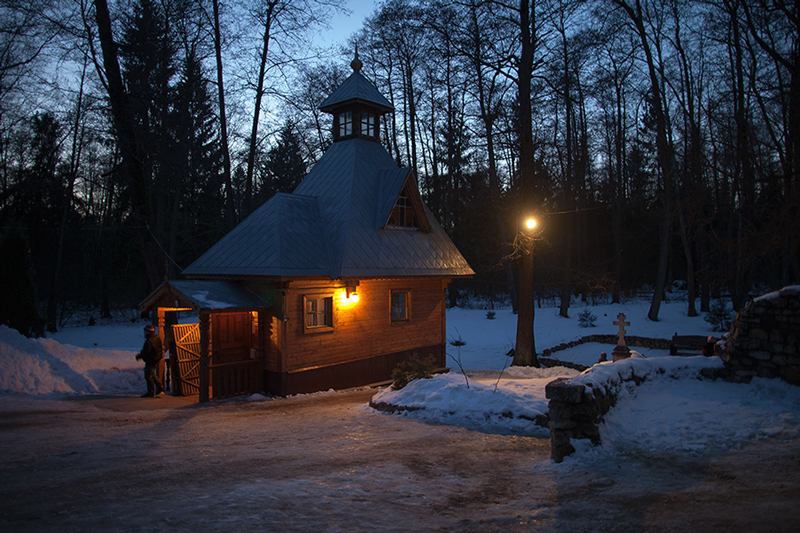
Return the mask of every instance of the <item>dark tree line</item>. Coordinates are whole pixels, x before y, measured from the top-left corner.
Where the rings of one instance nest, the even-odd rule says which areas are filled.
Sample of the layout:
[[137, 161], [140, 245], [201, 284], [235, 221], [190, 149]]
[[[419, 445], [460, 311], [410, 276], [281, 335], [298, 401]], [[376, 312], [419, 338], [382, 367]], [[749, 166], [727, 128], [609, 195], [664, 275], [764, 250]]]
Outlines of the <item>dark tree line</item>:
[[573, 297], [609, 292], [615, 301], [642, 288], [653, 291], [650, 318], [656, 320], [662, 298], [676, 280], [686, 284], [689, 315], [708, 310], [710, 299], [724, 294], [739, 309], [753, 293], [800, 281], [800, 229], [797, 224], [800, 139], [800, 18], [797, 3], [784, 0], [543, 0], [387, 0], [381, 4], [341, 51], [314, 50], [309, 41], [314, 29], [341, 5], [337, 0], [266, 0], [242, 5], [218, 0], [36, 0], [25, 2], [0, 0], [0, 230], [26, 257], [9, 263], [28, 270], [49, 329], [54, 330], [74, 306], [99, 306], [105, 314], [115, 305], [135, 305], [167, 276], [173, 277], [273, 193], [292, 190], [330, 143], [329, 118], [316, 107], [349, 73], [346, 67], [356, 46], [369, 76], [397, 110], [384, 118], [383, 142], [398, 164], [415, 168], [424, 199], [479, 275], [451, 285], [451, 304], [467, 292], [492, 301], [510, 294], [525, 316], [533, 320], [533, 307], [514, 298], [518, 276], [515, 248], [523, 217], [536, 212], [541, 226], [533, 255], [537, 298], [554, 298], [566, 317]]
[[[622, 294], [647, 286], [654, 290], [649, 318], [657, 320], [660, 302], [673, 281], [683, 281], [689, 293], [688, 314], [697, 315], [695, 296], [705, 312], [712, 296], [729, 295], [738, 310], [753, 292], [800, 280], [796, 219], [798, 179], [797, 142], [798, 49], [800, 30], [796, 3], [774, 0], [701, 2], [632, 0], [515, 2], [467, 0], [452, 2], [389, 0], [372, 16], [356, 38], [376, 81], [398, 110], [388, 129], [392, 142], [386, 144], [400, 163], [416, 167], [427, 201], [485, 281], [507, 287], [509, 250], [497, 245], [511, 242], [525, 212], [536, 211], [544, 217], [541, 241], [535, 254], [537, 291], [559, 298], [561, 315], [567, 316], [571, 296], [609, 290], [617, 302]], [[495, 230], [476, 241], [475, 222]], [[503, 213], [500, 221], [492, 226], [488, 213]], [[413, 38], [399, 39], [407, 31]]]

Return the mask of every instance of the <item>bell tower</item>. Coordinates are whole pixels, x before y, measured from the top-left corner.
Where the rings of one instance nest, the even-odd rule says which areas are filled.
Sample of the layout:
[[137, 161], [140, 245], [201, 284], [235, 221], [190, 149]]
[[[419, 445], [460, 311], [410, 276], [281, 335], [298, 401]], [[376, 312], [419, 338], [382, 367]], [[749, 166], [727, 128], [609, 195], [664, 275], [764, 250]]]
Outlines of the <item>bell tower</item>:
[[351, 63], [353, 73], [321, 104], [319, 109], [333, 115], [333, 141], [337, 142], [357, 138], [376, 142], [380, 142], [380, 117], [387, 113], [393, 112], [394, 108], [380, 93], [373, 83], [363, 76], [361, 70], [363, 65], [359, 58], [356, 50], [354, 59]]

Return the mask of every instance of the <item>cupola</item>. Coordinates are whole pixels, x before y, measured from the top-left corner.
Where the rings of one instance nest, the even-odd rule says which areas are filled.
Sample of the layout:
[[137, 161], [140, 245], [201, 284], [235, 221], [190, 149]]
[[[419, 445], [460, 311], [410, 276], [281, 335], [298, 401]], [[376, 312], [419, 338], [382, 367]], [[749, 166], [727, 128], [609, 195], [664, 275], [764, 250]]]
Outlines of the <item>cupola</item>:
[[387, 113], [393, 112], [394, 108], [370, 81], [361, 74], [362, 65], [356, 49], [355, 57], [351, 63], [353, 73], [320, 105], [319, 109], [333, 115], [333, 142], [357, 138], [380, 142], [380, 117]]

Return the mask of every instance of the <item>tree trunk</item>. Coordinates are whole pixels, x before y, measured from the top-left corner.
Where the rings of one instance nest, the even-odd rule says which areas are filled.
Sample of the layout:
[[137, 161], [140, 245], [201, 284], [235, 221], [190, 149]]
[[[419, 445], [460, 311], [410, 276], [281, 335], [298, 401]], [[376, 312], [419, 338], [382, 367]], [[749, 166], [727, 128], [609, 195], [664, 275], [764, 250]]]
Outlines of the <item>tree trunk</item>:
[[[534, 57], [535, 37], [532, 33], [532, 27], [536, 26], [529, 0], [520, 0], [521, 51], [518, 72], [520, 126], [519, 135], [520, 154], [519, 159], [519, 169], [523, 201], [531, 202], [538, 188], [537, 175], [535, 165], [532, 126], [531, 85]], [[516, 366], [540, 366], [536, 355], [534, 331], [533, 329], [535, 314], [533, 288], [533, 261], [532, 243], [529, 249], [523, 251], [521, 269], [519, 277], [519, 307], [514, 362]]]
[[257, 146], [257, 139], [261, 105], [264, 93], [264, 82], [268, 52], [273, 10], [277, 2], [270, 2], [264, 25], [263, 46], [260, 58], [259, 73], [257, 83], [255, 104], [249, 145], [246, 172], [245, 197], [243, 202], [244, 210], [244, 216], [249, 215], [253, 209], [253, 180], [255, 161], [255, 157]]
[[113, 40], [111, 21], [106, 0], [95, 0], [96, 21], [98, 29], [98, 37], [101, 45], [106, 84], [110, 103], [112, 120], [117, 137], [125, 175], [133, 191], [131, 219], [134, 223], [137, 241], [151, 290], [155, 289], [159, 282], [157, 259], [153, 251], [148, 230], [151, 213], [148, 196], [146, 177], [144, 173], [140, 145], [137, 141], [127, 94], [125, 90], [117, 54], [118, 45]]
[[679, 221], [681, 241], [687, 265], [687, 292], [688, 308], [687, 315], [690, 317], [696, 317], [698, 314], [695, 305], [695, 300], [696, 296], [695, 291], [694, 264], [683, 213], [683, 208], [678, 200], [677, 205]]
[[533, 286], [533, 251], [531, 247], [522, 251], [519, 278], [519, 311], [517, 317], [517, 324], [515, 348], [512, 366], [531, 366], [540, 367], [535, 347], [534, 323], [535, 313], [535, 305]]
[[228, 135], [222, 61], [220, 21], [219, 12], [219, 0], [212, 0], [214, 23], [214, 41], [217, 75], [217, 82], [220, 128], [220, 142], [222, 150], [226, 203], [226, 229], [231, 229], [235, 225], [236, 219], [232, 174]]

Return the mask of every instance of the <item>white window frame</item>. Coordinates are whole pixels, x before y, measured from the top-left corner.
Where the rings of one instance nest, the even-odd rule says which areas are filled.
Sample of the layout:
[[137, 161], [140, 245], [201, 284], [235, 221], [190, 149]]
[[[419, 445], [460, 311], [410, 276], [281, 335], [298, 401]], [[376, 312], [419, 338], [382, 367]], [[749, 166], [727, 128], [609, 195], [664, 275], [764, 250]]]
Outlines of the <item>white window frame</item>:
[[[303, 296], [303, 319], [304, 331], [309, 332], [333, 331], [333, 296], [329, 294], [310, 294]], [[311, 322], [310, 317], [314, 317], [313, 324]], [[319, 308], [321, 303], [323, 307], [322, 311]], [[320, 323], [319, 317], [322, 317], [322, 323]], [[312, 305], [315, 309], [311, 310]]]

